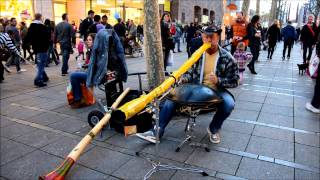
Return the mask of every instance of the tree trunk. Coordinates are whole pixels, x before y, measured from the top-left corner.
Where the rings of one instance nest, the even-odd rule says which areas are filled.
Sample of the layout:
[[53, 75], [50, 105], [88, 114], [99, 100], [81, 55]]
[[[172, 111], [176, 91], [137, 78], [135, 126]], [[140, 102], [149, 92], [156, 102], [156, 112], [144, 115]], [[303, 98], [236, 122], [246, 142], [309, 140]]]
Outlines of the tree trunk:
[[159, 11], [158, 0], [144, 0], [144, 29], [144, 45], [145, 55], [147, 67], [147, 72], [149, 89], [152, 89], [158, 86], [162, 82], [164, 81], [164, 67], [162, 47], [161, 38], [160, 24]]
[[250, 0], [243, 0], [242, 9], [242, 11], [245, 17], [246, 15], [246, 18], [249, 14], [249, 12]]
[[256, 0], [256, 14], [259, 15], [260, 15], [260, 0]]
[[275, 18], [276, 20], [277, 12], [277, 0], [272, 0], [271, 9], [270, 15], [269, 18], [269, 27], [271, 25], [274, 20]]

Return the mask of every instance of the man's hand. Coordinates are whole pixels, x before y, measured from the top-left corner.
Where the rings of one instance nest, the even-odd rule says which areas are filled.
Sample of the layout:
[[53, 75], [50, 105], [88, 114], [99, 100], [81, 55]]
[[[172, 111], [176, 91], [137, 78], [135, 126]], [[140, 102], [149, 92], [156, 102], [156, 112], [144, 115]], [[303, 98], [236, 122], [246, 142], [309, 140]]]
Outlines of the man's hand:
[[209, 79], [215, 86], [218, 82], [218, 78], [212, 71], [211, 74], [209, 75]]

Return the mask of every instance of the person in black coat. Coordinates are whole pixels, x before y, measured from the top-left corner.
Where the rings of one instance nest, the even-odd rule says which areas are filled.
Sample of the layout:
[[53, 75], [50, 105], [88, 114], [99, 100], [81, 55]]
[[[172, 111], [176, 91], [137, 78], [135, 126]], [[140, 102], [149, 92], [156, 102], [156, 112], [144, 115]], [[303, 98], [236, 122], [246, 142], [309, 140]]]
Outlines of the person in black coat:
[[95, 12], [91, 10], [89, 10], [88, 13], [88, 17], [81, 22], [79, 30], [80, 30], [81, 37], [82, 36], [85, 38], [83, 39], [87, 39], [88, 31], [89, 27], [94, 23], [93, 19]]
[[164, 70], [166, 71], [167, 66], [170, 52], [170, 50], [173, 50], [174, 46], [173, 39], [170, 32], [170, 25], [171, 21], [170, 18], [170, 14], [166, 13], [164, 13], [161, 19], [161, 31], [162, 45], [163, 49], [164, 63]]
[[123, 46], [124, 47], [125, 36], [126, 32], [126, 27], [121, 18], [119, 18], [117, 19], [118, 23], [116, 25], [115, 23], [114, 29], [117, 34], [118, 35]]
[[252, 74], [257, 74], [254, 67], [255, 61], [257, 61], [259, 54], [261, 44], [262, 30], [258, 24], [259, 24], [260, 16], [256, 15], [252, 17], [251, 21], [248, 26], [247, 33], [247, 34], [249, 41], [249, 45], [248, 45], [253, 56], [251, 61], [250, 62], [247, 66]]
[[[314, 19], [313, 15], [309, 15], [308, 17], [308, 21], [306, 25], [304, 25], [301, 31], [300, 41], [302, 42], [303, 48], [303, 62], [304, 64], [309, 62], [310, 61], [313, 49], [316, 43], [317, 38], [317, 31], [315, 23], [313, 23], [313, 19]], [[308, 56], [307, 55], [307, 51], [309, 51]]]
[[191, 57], [190, 48], [191, 39], [195, 37], [196, 32], [196, 28], [193, 23], [190, 23], [190, 25], [186, 31], [186, 40], [187, 44], [186, 48], [188, 55], [188, 57]]
[[274, 25], [271, 25], [267, 31], [266, 38], [267, 36], [268, 42], [268, 54], [267, 58], [270, 59], [272, 59], [272, 57], [274, 50], [275, 47], [277, 42], [280, 41], [280, 34], [279, 21], [277, 20], [275, 20], [273, 24]]

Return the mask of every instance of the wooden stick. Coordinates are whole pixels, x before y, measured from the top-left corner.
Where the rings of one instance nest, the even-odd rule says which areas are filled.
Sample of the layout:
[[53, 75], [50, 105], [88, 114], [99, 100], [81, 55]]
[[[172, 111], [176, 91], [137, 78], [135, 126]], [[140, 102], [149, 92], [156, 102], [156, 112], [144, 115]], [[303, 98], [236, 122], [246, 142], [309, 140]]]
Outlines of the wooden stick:
[[111, 112], [106, 114], [95, 126], [74, 148], [69, 154], [61, 165], [55, 169], [55, 170], [44, 176], [40, 176], [39, 179], [44, 180], [64, 180], [65, 177], [72, 166], [78, 159], [82, 153], [89, 144], [94, 138], [102, 129], [104, 125], [108, 123], [109, 119], [110, 121], [112, 111], [114, 111], [122, 100], [127, 94], [130, 90], [128, 87], [117, 99], [113, 104], [111, 107]]

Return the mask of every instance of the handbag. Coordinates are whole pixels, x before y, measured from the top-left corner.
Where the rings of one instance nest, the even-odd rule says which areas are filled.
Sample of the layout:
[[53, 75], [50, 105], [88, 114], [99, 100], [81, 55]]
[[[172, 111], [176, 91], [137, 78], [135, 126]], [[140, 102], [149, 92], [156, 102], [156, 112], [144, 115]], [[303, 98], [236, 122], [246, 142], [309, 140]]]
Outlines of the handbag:
[[[80, 102], [80, 103], [82, 107], [87, 106], [93, 105], [95, 103], [95, 99], [93, 91], [93, 88], [87, 88], [84, 83], [80, 85], [81, 89], [82, 95]], [[69, 82], [67, 86], [67, 100], [69, 105], [71, 105], [75, 102], [74, 99], [72, 88], [72, 86], [70, 82]]]
[[320, 62], [319, 58], [315, 53], [313, 57], [310, 61], [309, 64], [307, 71], [307, 74], [313, 79], [315, 79], [318, 75], [319, 71], [318, 73], [318, 67]]

